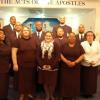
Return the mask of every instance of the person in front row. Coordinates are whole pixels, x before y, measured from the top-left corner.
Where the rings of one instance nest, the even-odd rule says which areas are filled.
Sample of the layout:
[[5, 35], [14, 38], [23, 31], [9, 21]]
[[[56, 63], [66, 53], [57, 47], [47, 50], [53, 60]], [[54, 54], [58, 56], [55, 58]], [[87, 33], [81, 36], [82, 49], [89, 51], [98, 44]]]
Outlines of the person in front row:
[[4, 32], [1, 28], [0, 31], [0, 100], [9, 100], [7, 99], [8, 93], [9, 79], [9, 74], [8, 76], [9, 68], [9, 63], [11, 52], [11, 47], [7, 44]]
[[17, 39], [13, 45], [12, 49], [12, 53], [13, 67], [15, 71], [18, 71], [19, 77], [19, 82], [18, 80], [19, 84], [18, 85], [20, 97], [19, 96], [19, 100], [23, 100], [28, 97], [31, 100], [33, 100], [33, 96], [35, 88], [35, 69], [37, 69], [33, 66], [37, 66], [35, 64], [36, 60], [37, 44], [35, 38], [33, 37], [32, 36], [30, 28], [29, 28], [25, 26], [23, 26], [22, 30], [20, 34], [21, 34], [20, 38]]
[[60, 54], [59, 53], [59, 47], [56, 42], [54, 42], [52, 35], [52, 33], [48, 31], [48, 33], [47, 31], [44, 37], [44, 40], [43, 40], [38, 48], [37, 57], [38, 64], [39, 74], [39, 83], [42, 84], [43, 84], [46, 96], [45, 100], [54, 100], [54, 96], [53, 95], [55, 88], [57, 80], [58, 71], [58, 67], [57, 69]]
[[85, 97], [89, 97], [93, 96], [94, 93], [95, 95], [97, 88], [97, 75], [98, 67], [100, 64], [100, 44], [99, 42], [95, 40], [95, 35], [92, 31], [88, 31], [87, 33], [86, 31], [85, 37], [86, 41], [82, 42], [81, 44], [83, 47], [85, 51], [84, 59], [81, 64], [82, 66], [82, 78], [81, 76], [82, 80], [81, 78], [82, 82], [81, 82], [82, 84], [82, 95]]
[[63, 100], [69, 99], [70, 100], [76, 100], [77, 98], [80, 94], [80, 62], [82, 61], [84, 53], [84, 50], [80, 44], [76, 42], [76, 40], [77, 42], [76, 37], [74, 32], [70, 32], [72, 33], [69, 33], [68, 40], [65, 42], [67, 43], [62, 46], [61, 59], [63, 62], [61, 64], [60, 83], [60, 94]]

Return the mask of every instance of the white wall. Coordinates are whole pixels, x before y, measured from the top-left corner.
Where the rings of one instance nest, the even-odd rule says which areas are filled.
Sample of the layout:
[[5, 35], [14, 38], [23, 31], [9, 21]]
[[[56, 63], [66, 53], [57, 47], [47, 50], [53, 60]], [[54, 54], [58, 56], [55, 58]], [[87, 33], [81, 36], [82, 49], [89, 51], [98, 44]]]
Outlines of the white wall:
[[[98, 39], [100, 40], [100, 0], [85, 0], [86, 2], [86, 6], [82, 7], [76, 6], [75, 9], [76, 8], [80, 9], [81, 8], [81, 9], [88, 8], [86, 9], [90, 8], [88, 9], [92, 8], [96, 9], [96, 14], [93, 10], [93, 13], [92, 11], [86, 14], [81, 15], [77, 14], [76, 15], [80, 17], [76, 20], [79, 20], [79, 24], [81, 23], [85, 24], [86, 28], [86, 30], [90, 29], [94, 30], [96, 34]], [[8, 12], [8, 7], [7, 9], [5, 5], [6, 10], [4, 10], [3, 12], [3, 7], [0, 8], [1, 9], [2, 9], [1, 11], [0, 9], [0, 18], [3, 18], [4, 20], [4, 25], [8, 24], [9, 22], [9, 17], [13, 15], [14, 15], [16, 16], [18, 21], [22, 22], [28, 18], [29, 16], [31, 17], [35, 17], [35, 14], [30, 14], [32, 13], [28, 10], [27, 9], [23, 10], [19, 10], [15, 9], [18, 7], [16, 7], [11, 11]], [[71, 8], [75, 8], [73, 7], [74, 6], [63, 6], [63, 4], [61, 8], [66, 8], [64, 9]], [[53, 16], [56, 16], [56, 14], [58, 15], [59, 10], [56, 12], [58, 13], [54, 13]], [[72, 16], [69, 16], [69, 19], [73, 22], [74, 22], [74, 18], [73, 21], [71, 20]], [[71, 25], [72, 24], [74, 24], [69, 22], [71, 21], [67, 22], [67, 23]], [[61, 7], [55, 6], [54, 7], [54, 8], [58, 8], [56, 7], [60, 8]], [[75, 31], [76, 31], [76, 27], [74, 26], [73, 26]], [[74, 23], [77, 27], [79, 25]], [[67, 17], [66, 13], [67, 12], [64, 13]], [[31, 8], [34, 9], [35, 9], [35, 7]], [[40, 7], [39, 5], [40, 9], [43, 9]], [[35, 13], [37, 14], [36, 12], [38, 12], [37, 10]], [[51, 8], [53, 8], [53, 7], [52, 5]], [[62, 15], [62, 12], [61, 13]]]
[[95, 30], [97, 37], [97, 38], [100, 42], [100, 1], [98, 1], [98, 3], [96, 5], [96, 17]]
[[86, 29], [86, 31], [95, 31], [95, 21], [96, 13], [95, 9], [83, 15], [81, 15], [81, 21], [80, 19], [81, 24], [84, 24]]

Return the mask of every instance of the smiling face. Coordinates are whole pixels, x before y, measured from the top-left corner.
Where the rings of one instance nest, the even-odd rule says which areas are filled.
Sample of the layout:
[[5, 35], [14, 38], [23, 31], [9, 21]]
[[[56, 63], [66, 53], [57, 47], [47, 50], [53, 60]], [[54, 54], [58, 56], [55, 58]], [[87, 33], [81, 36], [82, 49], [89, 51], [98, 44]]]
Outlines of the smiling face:
[[70, 34], [69, 32], [68, 41], [70, 44], [74, 44], [76, 40], [76, 38], [75, 33], [71, 32]]
[[64, 33], [64, 32], [63, 28], [59, 27], [57, 30], [57, 36], [59, 37], [63, 37]]
[[10, 19], [10, 23], [13, 25], [17, 24], [16, 23], [16, 17], [15, 16], [11, 16]]
[[20, 22], [16, 22], [15, 26], [15, 30], [18, 32], [20, 32], [22, 30], [22, 26]]
[[36, 23], [35, 21], [35, 26], [36, 30], [40, 32], [41, 30], [42, 32], [42, 26], [43, 28], [42, 22], [38, 21]]
[[51, 32], [47, 32], [45, 35], [45, 42], [51, 42], [53, 40], [52, 33]]
[[28, 27], [24, 26], [22, 29], [21, 36], [26, 39], [28, 39], [31, 35], [31, 31]]
[[59, 18], [60, 24], [65, 24], [65, 16], [60, 16]]
[[0, 41], [4, 41], [5, 39], [5, 35], [3, 31], [1, 29], [0, 32]]

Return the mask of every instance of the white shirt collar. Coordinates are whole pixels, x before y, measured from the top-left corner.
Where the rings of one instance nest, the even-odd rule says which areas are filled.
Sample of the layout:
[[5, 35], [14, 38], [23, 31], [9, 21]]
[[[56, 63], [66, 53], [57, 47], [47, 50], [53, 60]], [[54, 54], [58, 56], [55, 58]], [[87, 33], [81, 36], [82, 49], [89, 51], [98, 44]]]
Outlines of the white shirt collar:
[[12, 30], [14, 30], [14, 28], [12, 24], [10, 24]]
[[66, 24], [60, 24], [60, 26], [64, 26]]
[[80, 34], [82, 33], [79, 33], [79, 37], [81, 40], [81, 34], [84, 39], [84, 33]]
[[[39, 35], [40, 38], [42, 34], [42, 31], [39, 32], [37, 31], [36, 30], [37, 36]], [[38, 33], [39, 33], [39, 34], [38, 34]]]

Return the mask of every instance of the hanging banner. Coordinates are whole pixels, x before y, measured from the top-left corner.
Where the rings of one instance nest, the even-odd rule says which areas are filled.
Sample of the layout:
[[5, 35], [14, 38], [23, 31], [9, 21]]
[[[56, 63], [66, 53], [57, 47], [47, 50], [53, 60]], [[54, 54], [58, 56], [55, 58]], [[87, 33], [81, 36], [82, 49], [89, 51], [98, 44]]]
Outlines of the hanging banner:
[[66, 6], [64, 5], [78, 6], [85, 6], [86, 4], [87, 3], [83, 0], [45, 0], [45, 2], [42, 1], [44, 0], [0, 0], [0, 6], [3, 5], [13, 5], [11, 4], [18, 5], [23, 5], [24, 4], [31, 5], [29, 4], [34, 5], [61, 5], [62, 7], [62, 5]]

